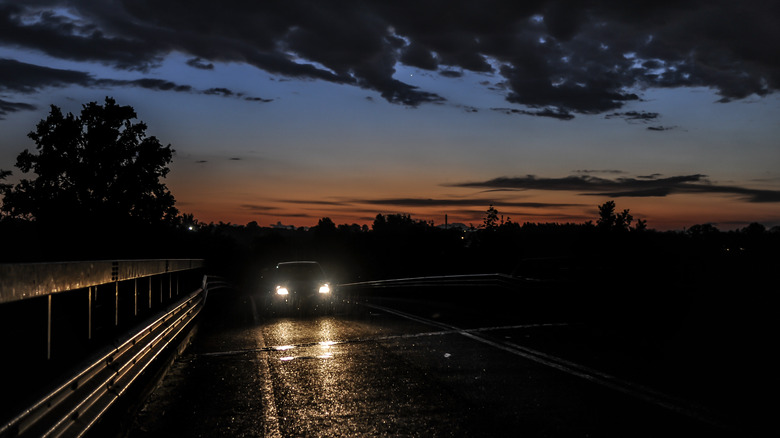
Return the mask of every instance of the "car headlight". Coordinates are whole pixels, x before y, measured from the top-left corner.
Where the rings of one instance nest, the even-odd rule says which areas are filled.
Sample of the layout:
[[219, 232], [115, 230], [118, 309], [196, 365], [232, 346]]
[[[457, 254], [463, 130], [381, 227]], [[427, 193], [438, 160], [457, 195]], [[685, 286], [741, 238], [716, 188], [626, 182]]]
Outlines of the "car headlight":
[[322, 284], [319, 289], [319, 293], [324, 294], [331, 292], [328, 284]]
[[287, 288], [281, 286], [277, 286], [276, 289], [276, 293], [279, 295], [287, 295], [289, 292]]

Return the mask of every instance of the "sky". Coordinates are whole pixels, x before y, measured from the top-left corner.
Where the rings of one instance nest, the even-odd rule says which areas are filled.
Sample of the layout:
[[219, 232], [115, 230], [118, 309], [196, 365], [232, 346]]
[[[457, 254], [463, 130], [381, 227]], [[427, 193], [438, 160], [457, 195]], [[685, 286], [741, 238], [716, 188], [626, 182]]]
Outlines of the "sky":
[[282, 2], [133, 0], [121, 1], [0, 0], [0, 169], [14, 171], [6, 182], [35, 177], [14, 167], [18, 153], [36, 147], [27, 135], [54, 105], [78, 115], [83, 104], [112, 97], [121, 105], [131, 105], [152, 134], [176, 150], [166, 181], [182, 213], [192, 213], [198, 221], [312, 226], [325, 216], [337, 223], [371, 224], [377, 214], [410, 214], [414, 219], [479, 225], [491, 203], [505, 219], [515, 222], [596, 222], [599, 205], [611, 199], [656, 230], [677, 230], [708, 222], [723, 230], [738, 229], [756, 221], [768, 227], [780, 225], [780, 25], [780, 3], [773, 1], [391, 1], [286, 1]]

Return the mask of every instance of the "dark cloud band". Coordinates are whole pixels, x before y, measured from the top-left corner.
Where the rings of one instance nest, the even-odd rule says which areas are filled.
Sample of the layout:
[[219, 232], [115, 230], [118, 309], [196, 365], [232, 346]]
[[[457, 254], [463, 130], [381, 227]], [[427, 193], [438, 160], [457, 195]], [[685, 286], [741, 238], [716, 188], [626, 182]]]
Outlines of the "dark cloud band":
[[449, 185], [455, 187], [480, 188], [486, 189], [513, 190], [569, 191], [578, 192], [584, 195], [612, 197], [662, 197], [674, 194], [687, 194], [707, 193], [740, 195], [750, 202], [758, 203], [771, 202], [780, 202], [780, 191], [753, 189], [744, 187], [713, 184], [706, 180], [706, 176], [699, 174], [660, 178], [653, 176], [647, 176], [635, 178], [623, 178], [611, 179], [589, 176], [571, 176], [560, 178], [538, 178], [532, 175], [521, 177], [502, 177], [480, 182], [467, 182]]
[[18, 112], [19, 111], [34, 110], [37, 108], [30, 104], [25, 103], [21, 102], [13, 102], [0, 99], [0, 120], [4, 120], [6, 115], [10, 113]]
[[[267, 102], [273, 100], [257, 97], [250, 97], [223, 87], [217, 87], [205, 90], [198, 90], [189, 85], [185, 85], [165, 80], [152, 78], [143, 78], [131, 80], [97, 79], [90, 74], [74, 70], [58, 69], [20, 62], [15, 60], [0, 58], [0, 92], [14, 92], [26, 94], [32, 94], [48, 87], [63, 87], [73, 85], [87, 87], [104, 87], [108, 86], [135, 87], [158, 91], [167, 91], [216, 95], [224, 97], [240, 97], [248, 101]], [[33, 107], [18, 103], [15, 107], [9, 105], [7, 111], [29, 109], [33, 109]]]
[[[213, 62], [240, 62], [286, 77], [311, 78], [372, 89], [391, 102], [410, 106], [443, 101], [444, 97], [393, 78], [399, 63], [439, 73], [446, 81], [466, 71], [501, 75], [506, 101], [530, 108], [518, 114], [570, 119], [576, 114], [613, 113], [630, 120], [654, 120], [654, 113], [616, 113], [626, 102], [638, 100], [637, 90], [647, 87], [709, 87], [717, 90], [723, 102], [755, 95], [764, 96], [780, 89], [780, 26], [780, 2], [742, 1], [617, 2], [610, 0], [596, 0], [587, 2], [490, 0], [452, 3], [403, 0], [387, 2], [293, 0], [282, 2], [221, 2], [218, 7], [210, 0], [189, 1], [186, 8], [171, 0], [141, 0], [130, 2], [73, 2], [42, 0], [25, 4], [0, 0], [0, 44], [34, 50], [62, 59], [101, 62], [121, 69], [146, 71], [158, 65], [169, 53], [178, 52], [191, 56], [187, 64], [197, 69], [213, 69]], [[20, 92], [34, 92], [35, 86], [19, 83], [5, 86]], [[59, 79], [69, 84], [87, 79], [77, 74]]]

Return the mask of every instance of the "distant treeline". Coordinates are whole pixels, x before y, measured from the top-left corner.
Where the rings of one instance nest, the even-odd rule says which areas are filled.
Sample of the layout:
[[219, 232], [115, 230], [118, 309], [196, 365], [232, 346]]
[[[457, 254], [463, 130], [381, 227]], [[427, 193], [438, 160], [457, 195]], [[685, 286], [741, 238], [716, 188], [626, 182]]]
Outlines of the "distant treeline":
[[757, 223], [736, 231], [720, 231], [711, 224], [694, 225], [681, 232], [664, 232], [605, 223], [603, 216], [595, 223], [503, 223], [491, 221], [491, 206], [482, 225], [470, 229], [446, 228], [402, 214], [378, 215], [371, 226], [352, 224], [337, 225], [325, 217], [315, 227], [293, 229], [260, 227], [255, 221], [244, 226], [225, 223], [200, 224], [188, 215], [175, 223], [132, 227], [62, 227], [42, 227], [34, 221], [6, 218], [0, 220], [1, 261], [6, 263], [98, 259], [173, 258], [204, 258], [213, 270], [226, 275], [242, 277], [284, 260], [316, 259], [342, 281], [351, 281], [412, 276], [478, 273], [502, 273], [534, 277], [589, 277], [608, 276], [613, 279], [662, 274], [677, 277], [728, 264], [731, 268], [770, 269], [770, 263], [777, 261], [780, 247], [780, 230], [776, 227], [769, 230]]

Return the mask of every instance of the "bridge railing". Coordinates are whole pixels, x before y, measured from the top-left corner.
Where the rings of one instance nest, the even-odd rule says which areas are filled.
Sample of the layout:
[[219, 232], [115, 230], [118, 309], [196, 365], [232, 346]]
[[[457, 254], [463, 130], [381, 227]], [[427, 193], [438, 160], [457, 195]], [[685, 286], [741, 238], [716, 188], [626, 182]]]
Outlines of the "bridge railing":
[[487, 274], [472, 274], [416, 277], [367, 281], [341, 284], [341, 287], [395, 288], [406, 287], [497, 287], [512, 289], [517, 288], [519, 284], [530, 282], [536, 282], [537, 280], [515, 277], [509, 275], [497, 273], [491, 273]]
[[[169, 260], [128, 260], [17, 264], [0, 264], [0, 385], [5, 389], [0, 400], [0, 436], [73, 435], [73, 430], [86, 430], [103, 409], [136, 378], [167, 345], [189, 325], [202, 306], [206, 279], [202, 272], [203, 259], [173, 259]], [[65, 416], [56, 413], [64, 408]]]
[[584, 296], [569, 283], [553, 280], [539, 279], [496, 273], [448, 275], [375, 280], [339, 284], [338, 289], [346, 302], [357, 304], [381, 304], [392, 302], [396, 305], [408, 305], [415, 310], [427, 308], [440, 315], [445, 309], [464, 308], [472, 309], [475, 313], [492, 314], [496, 320], [506, 316], [513, 318], [521, 314], [529, 321], [562, 321], [581, 320], [583, 310], [589, 307], [581, 305]]

